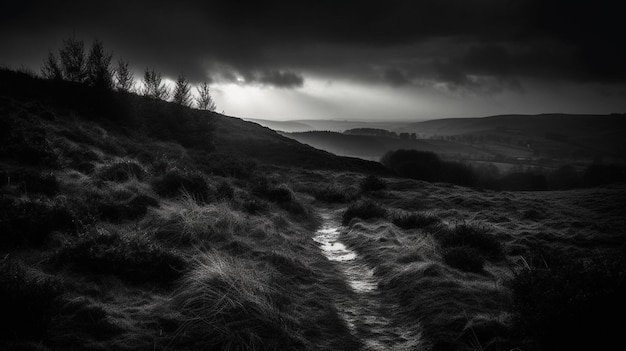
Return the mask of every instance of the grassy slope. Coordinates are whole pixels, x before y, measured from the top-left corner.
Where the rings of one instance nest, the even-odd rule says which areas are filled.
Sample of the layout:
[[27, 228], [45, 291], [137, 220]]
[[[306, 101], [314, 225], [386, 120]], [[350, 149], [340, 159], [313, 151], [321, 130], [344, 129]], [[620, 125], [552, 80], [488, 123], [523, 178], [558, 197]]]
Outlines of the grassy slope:
[[[522, 345], [528, 335], [519, 335], [512, 329], [514, 318], [513, 297], [510, 283], [515, 274], [552, 264], [560, 257], [582, 259], [588, 257], [603, 258], [624, 256], [626, 224], [623, 219], [626, 202], [626, 188], [623, 184], [604, 188], [554, 192], [485, 192], [449, 185], [387, 178], [387, 190], [370, 192], [364, 197], [383, 209], [356, 209], [357, 216], [374, 216], [370, 220], [351, 219], [342, 239], [363, 256], [375, 270], [381, 289], [401, 307], [400, 322], [411, 325], [422, 323], [425, 337], [433, 349], [451, 350], [509, 350]], [[303, 188], [313, 188], [319, 176], [337, 189], [349, 189], [354, 186], [354, 177], [350, 174], [323, 173], [319, 174], [292, 174], [291, 179]], [[457, 229], [469, 227], [477, 229], [485, 239], [469, 241], [457, 248], [450, 237]], [[476, 271], [471, 265], [477, 255], [484, 256]], [[582, 337], [577, 340], [582, 345], [601, 342]], [[498, 253], [494, 245], [502, 245], [502, 254]], [[581, 320], [580, 325], [600, 322]], [[458, 231], [468, 240], [468, 232]], [[566, 294], [558, 302], [565, 304]], [[602, 310], [596, 313], [607, 314], [611, 312]], [[469, 252], [471, 257], [459, 257]]]
[[[341, 159], [295, 143], [257, 125], [219, 116], [203, 116], [216, 119], [215, 128], [220, 135], [213, 145], [185, 138], [183, 128], [162, 133], [144, 123], [168, 123], [169, 105], [128, 95], [109, 100], [120, 104], [109, 110], [81, 87], [63, 83], [59, 85], [6, 74], [13, 80], [3, 80], [0, 99], [2, 134], [0, 149], [1, 200], [0, 207], [0, 304], [4, 314], [0, 318], [0, 348], [119, 350], [128, 349], [354, 349], [357, 344], [334, 309], [330, 296], [349, 290], [309, 237], [318, 220], [307, 204], [307, 195], [295, 194], [269, 166], [249, 164], [238, 165], [236, 157], [215, 157], [211, 149], [254, 156], [253, 147], [267, 146], [272, 153], [291, 153], [286, 159], [264, 152], [257, 156], [261, 161], [292, 162], [301, 167], [318, 164], [377, 169], [377, 165]], [[183, 111], [176, 122], [204, 128], [195, 112]], [[92, 99], [87, 103], [72, 103], [71, 92]], [[131, 121], [104, 115], [110, 111], [127, 113]], [[251, 149], [235, 150], [237, 139]], [[118, 109], [127, 103], [130, 98], [133, 111]], [[255, 167], [266, 167], [255, 174]], [[64, 92], [48, 90], [55, 87]]]

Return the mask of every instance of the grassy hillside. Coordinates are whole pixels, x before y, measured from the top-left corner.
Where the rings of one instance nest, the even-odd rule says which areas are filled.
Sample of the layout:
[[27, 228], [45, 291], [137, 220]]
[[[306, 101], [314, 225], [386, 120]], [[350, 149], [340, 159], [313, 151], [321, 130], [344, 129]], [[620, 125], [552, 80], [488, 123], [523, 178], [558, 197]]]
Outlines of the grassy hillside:
[[[455, 186], [363, 174], [387, 172], [379, 164], [335, 156], [292, 141], [256, 124], [132, 95], [99, 92], [79, 85], [38, 80], [6, 71], [0, 80], [0, 305], [0, 350], [358, 350], [375, 344], [382, 351], [390, 334], [380, 338], [352, 321], [372, 316], [346, 316], [345, 306], [367, 300], [385, 319], [384, 327], [419, 331], [419, 343], [426, 350], [544, 350], [623, 346], [623, 325], [611, 322], [626, 313], [623, 298], [626, 286], [624, 261], [626, 189], [623, 184], [583, 190], [533, 193], [481, 191]], [[313, 237], [326, 220], [321, 214], [337, 215], [341, 242], [354, 250], [365, 272], [372, 272], [367, 299], [351, 285], [350, 277], [325, 257]], [[403, 339], [394, 344], [414, 344]]]

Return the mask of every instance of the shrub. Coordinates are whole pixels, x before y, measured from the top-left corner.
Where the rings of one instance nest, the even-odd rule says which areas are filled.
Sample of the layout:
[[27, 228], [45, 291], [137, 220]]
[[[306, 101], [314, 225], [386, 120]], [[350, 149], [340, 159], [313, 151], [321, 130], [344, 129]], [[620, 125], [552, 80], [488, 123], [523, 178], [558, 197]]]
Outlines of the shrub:
[[436, 224], [440, 221], [438, 218], [431, 215], [426, 215], [415, 212], [394, 212], [390, 220], [397, 226], [404, 229], [408, 229], [421, 228]]
[[385, 181], [376, 176], [370, 175], [363, 179], [360, 183], [360, 189], [364, 192], [374, 191], [378, 191], [386, 189], [387, 185]]
[[0, 243], [2, 246], [7, 245], [25, 245], [40, 246], [46, 241], [50, 233], [57, 230], [69, 230], [75, 228], [73, 216], [64, 205], [56, 201], [32, 200], [13, 199], [4, 196], [0, 201]]
[[47, 279], [38, 279], [27, 274], [25, 269], [19, 264], [12, 261], [9, 255], [0, 260], [0, 309], [3, 313], [0, 313], [0, 340], [22, 340], [29, 339], [38, 341], [45, 337], [52, 318], [55, 303], [61, 292], [58, 285]]
[[522, 349], [543, 350], [569, 349], [574, 350], [611, 349], [626, 349], [626, 341], [622, 323], [616, 322], [622, 319], [626, 310], [626, 266], [623, 259], [603, 258], [584, 259], [568, 257], [563, 265], [553, 266], [549, 269], [545, 268], [532, 268], [521, 271], [510, 283], [514, 298], [513, 311], [514, 319], [513, 328], [519, 336]]
[[230, 177], [242, 179], [246, 179], [254, 175], [257, 167], [256, 162], [240, 155], [235, 155], [220, 153], [205, 154], [201, 155], [198, 153], [192, 153], [192, 156], [195, 162], [204, 172], [225, 177]]
[[456, 247], [470, 247], [475, 249], [488, 258], [493, 259], [499, 259], [503, 257], [503, 251], [502, 246], [495, 236], [491, 234], [489, 228], [475, 224], [460, 224], [451, 229], [443, 229], [436, 233], [436, 237], [443, 249], [448, 249]]
[[190, 343], [198, 349], [233, 350], [280, 350], [302, 348], [301, 336], [295, 323], [291, 319], [290, 315], [281, 311], [279, 300], [289, 300], [288, 295], [271, 284], [266, 271], [257, 268], [246, 262], [225, 257], [214, 252], [205, 254], [195, 262], [195, 266], [189, 274], [185, 276], [175, 294], [173, 301], [174, 308], [183, 314], [187, 320], [180, 328], [180, 343]]
[[363, 200], [349, 206], [347, 210], [343, 213], [343, 221], [342, 221], [344, 225], [348, 224], [353, 218], [358, 218], [366, 220], [376, 218], [385, 218], [387, 214], [387, 210], [374, 201], [368, 200]]
[[152, 186], [155, 191], [158, 195], [170, 198], [180, 195], [183, 191], [190, 195], [197, 200], [205, 202], [209, 200], [209, 188], [203, 175], [195, 172], [184, 172], [176, 169], [166, 173], [165, 175], [153, 181]]
[[186, 260], [173, 251], [167, 250], [147, 238], [144, 233], [133, 232], [123, 233], [116, 231], [111, 232], [100, 229], [86, 233], [75, 242], [59, 251], [54, 259], [57, 266], [66, 264], [81, 272], [100, 274], [111, 274], [131, 282], [145, 282], [170, 283], [181, 276], [186, 267]]
[[146, 172], [141, 165], [131, 161], [121, 161], [106, 166], [101, 169], [99, 173], [99, 177], [104, 180], [120, 182], [126, 181], [132, 178], [135, 178], [139, 180], [143, 180], [146, 176]]
[[481, 273], [483, 269], [485, 259], [479, 251], [474, 248], [467, 246], [457, 246], [444, 250], [443, 257], [445, 263], [450, 266], [457, 269], [468, 272]]

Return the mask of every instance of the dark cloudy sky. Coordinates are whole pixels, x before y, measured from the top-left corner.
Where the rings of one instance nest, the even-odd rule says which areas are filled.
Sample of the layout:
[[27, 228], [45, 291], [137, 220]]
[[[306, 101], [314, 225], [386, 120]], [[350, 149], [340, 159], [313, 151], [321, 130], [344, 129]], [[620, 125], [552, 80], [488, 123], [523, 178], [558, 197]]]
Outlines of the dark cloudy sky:
[[396, 0], [330, 1], [262, 0], [243, 3], [233, 0], [195, 1], [73, 1], [2, 0], [0, 4], [0, 64], [16, 68], [22, 66], [38, 70], [48, 51], [57, 49], [64, 38], [73, 33], [88, 42], [96, 36], [119, 57], [129, 60], [139, 76], [146, 67], [154, 68], [173, 80], [182, 71], [194, 82], [210, 81], [220, 110], [230, 115], [254, 118], [281, 119], [307, 119], [398, 120], [545, 112], [590, 113], [626, 112], [626, 52], [623, 23], [626, 13], [621, 1], [471, 0], [440, 0], [412, 1]]

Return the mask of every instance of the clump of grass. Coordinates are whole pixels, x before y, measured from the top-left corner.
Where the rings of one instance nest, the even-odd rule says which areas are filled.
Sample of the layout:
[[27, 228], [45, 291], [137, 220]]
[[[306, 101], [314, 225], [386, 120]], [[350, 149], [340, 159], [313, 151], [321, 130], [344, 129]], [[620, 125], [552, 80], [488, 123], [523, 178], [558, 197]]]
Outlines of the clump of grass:
[[440, 221], [438, 218], [434, 216], [426, 214], [422, 214], [417, 212], [413, 212], [395, 211], [391, 216], [391, 221], [397, 226], [404, 229], [409, 229], [422, 228], [436, 224]]
[[149, 207], [158, 207], [159, 205], [157, 200], [147, 195], [142, 194], [134, 196], [128, 200], [124, 201], [116, 201], [112, 199], [109, 201], [103, 201], [98, 206], [98, 211], [100, 218], [114, 222], [118, 222], [126, 220], [132, 220], [140, 218], [146, 214]]
[[481, 253], [475, 248], [467, 246], [457, 246], [444, 250], [443, 257], [445, 263], [450, 266], [457, 269], [468, 272], [479, 273], [483, 271], [485, 259]]
[[513, 329], [518, 336], [521, 348], [531, 350], [579, 349], [583, 350], [600, 349], [626, 349], [623, 324], [615, 321], [622, 320], [626, 309], [626, 264], [623, 257], [618, 258], [608, 257], [585, 259], [578, 257], [566, 257], [561, 265], [549, 267], [525, 267], [509, 284], [513, 292]]
[[489, 259], [500, 259], [504, 256], [502, 245], [492, 233], [491, 235], [489, 228], [476, 224], [465, 224], [456, 225], [453, 229], [442, 228], [434, 235], [444, 250], [456, 247], [468, 247], [473, 248]]
[[59, 230], [71, 230], [75, 229], [73, 214], [68, 210], [63, 202], [56, 199], [40, 199], [18, 198], [3, 197], [0, 201], [0, 245], [16, 245], [39, 246], [45, 243], [50, 233]]
[[186, 321], [180, 326], [179, 340], [180, 344], [190, 344], [201, 349], [240, 350], [274, 350], [302, 348], [302, 337], [298, 331], [299, 327], [289, 314], [282, 312], [277, 299], [288, 299], [287, 293], [272, 285], [267, 272], [247, 262], [223, 256], [215, 252], [209, 252], [198, 258], [193, 269], [183, 279], [173, 298], [173, 306], [186, 317]]
[[360, 201], [349, 206], [347, 210], [344, 212], [343, 217], [342, 223], [345, 225], [349, 223], [353, 218], [358, 218], [366, 220], [370, 219], [379, 218], [385, 218], [387, 215], [387, 210], [383, 207], [377, 203], [369, 199], [367, 200]]
[[144, 180], [147, 174], [143, 167], [137, 163], [132, 161], [120, 161], [105, 166], [99, 171], [98, 175], [100, 179], [111, 181], [121, 182], [126, 181], [132, 178], [136, 178], [138, 180]]
[[271, 180], [265, 177], [260, 177], [252, 181], [251, 188], [253, 194], [276, 204], [282, 208], [293, 214], [300, 215], [304, 214], [308, 211], [300, 202], [295, 194], [287, 184], [277, 184]]
[[208, 201], [209, 197], [209, 188], [204, 176], [200, 173], [194, 172], [184, 172], [175, 168], [174, 170], [169, 171], [161, 177], [156, 179], [151, 183], [154, 190], [158, 195], [169, 198], [179, 196], [183, 191], [189, 194], [199, 201]]
[[181, 276], [186, 267], [186, 260], [179, 254], [174, 251], [165, 249], [162, 245], [152, 242], [145, 233], [130, 231], [131, 232], [110, 231], [102, 228], [98, 228], [79, 237], [77, 241], [65, 247], [58, 252], [54, 260], [57, 265], [69, 265], [78, 271], [95, 274], [109, 274], [117, 276], [130, 282], [152, 282], [165, 284], [170, 283]]
[[209, 245], [213, 243], [230, 240], [233, 236], [250, 231], [250, 225], [243, 214], [230, 208], [226, 203], [206, 204], [199, 204], [187, 195], [176, 208], [162, 210], [156, 219], [149, 219], [150, 225], [156, 225], [155, 236], [165, 242], [180, 244]]
[[59, 285], [50, 279], [38, 277], [28, 274], [25, 268], [20, 263], [13, 261], [8, 255], [0, 260], [0, 309], [3, 313], [0, 313], [0, 340], [30, 340], [39, 341], [47, 335], [49, 326], [53, 316], [55, 304], [62, 291]]
[[235, 194], [235, 190], [231, 184], [227, 181], [223, 179], [218, 185], [216, 189], [216, 198], [219, 200], [231, 200], [233, 199]]
[[360, 182], [360, 188], [363, 192], [378, 191], [383, 190], [387, 188], [387, 185], [385, 181], [378, 177], [371, 175], [370, 175], [366, 177]]
[[342, 188], [338, 186], [333, 184], [313, 191], [313, 194], [316, 200], [328, 203], [345, 203], [350, 202], [357, 198], [358, 195], [357, 192], [350, 188]]

